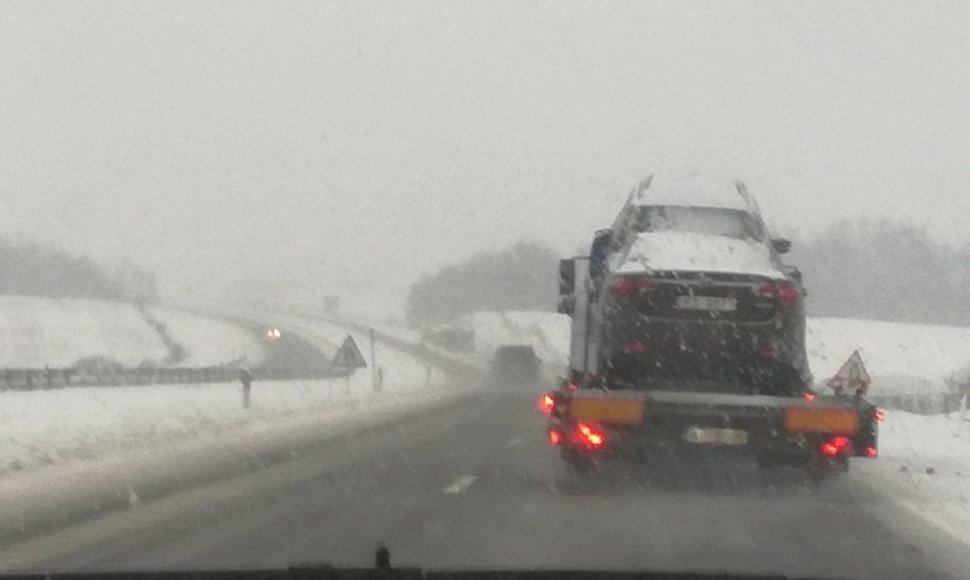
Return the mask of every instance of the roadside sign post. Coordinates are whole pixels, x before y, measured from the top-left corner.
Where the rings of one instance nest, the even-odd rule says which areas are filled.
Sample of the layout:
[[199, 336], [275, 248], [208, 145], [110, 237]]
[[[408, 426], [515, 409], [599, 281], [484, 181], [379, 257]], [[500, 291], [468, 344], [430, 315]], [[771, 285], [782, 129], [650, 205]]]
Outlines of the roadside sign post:
[[372, 382], [372, 391], [376, 394], [381, 392], [381, 387], [379, 383], [379, 379], [378, 370], [376, 362], [376, 335], [375, 331], [372, 327], [370, 330], [369, 328], [370, 348]]

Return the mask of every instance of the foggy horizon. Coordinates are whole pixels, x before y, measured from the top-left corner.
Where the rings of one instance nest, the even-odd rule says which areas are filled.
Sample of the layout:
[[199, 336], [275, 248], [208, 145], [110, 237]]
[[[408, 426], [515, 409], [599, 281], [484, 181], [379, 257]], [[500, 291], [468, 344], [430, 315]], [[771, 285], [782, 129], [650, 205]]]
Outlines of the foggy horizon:
[[970, 186], [967, 38], [970, 10], [960, 1], [919, 7], [903, 3], [873, 5], [749, 3], [741, 6], [622, 3], [609, 4], [291, 3], [284, 8], [261, 3], [69, 4], [49, 13], [28, 2], [6, 2], [0, 25], [0, 196], [0, 234], [56, 244], [102, 261], [127, 257], [158, 274], [165, 297], [218, 296], [228, 287], [264, 278], [332, 293], [342, 289], [356, 293], [382, 286], [399, 289], [446, 264], [523, 239], [540, 240], [565, 253], [585, 244], [593, 230], [610, 222], [631, 188], [644, 176], [692, 168], [745, 181], [780, 234], [816, 232], [841, 219], [887, 219], [926, 227], [934, 239], [959, 245], [969, 244]]

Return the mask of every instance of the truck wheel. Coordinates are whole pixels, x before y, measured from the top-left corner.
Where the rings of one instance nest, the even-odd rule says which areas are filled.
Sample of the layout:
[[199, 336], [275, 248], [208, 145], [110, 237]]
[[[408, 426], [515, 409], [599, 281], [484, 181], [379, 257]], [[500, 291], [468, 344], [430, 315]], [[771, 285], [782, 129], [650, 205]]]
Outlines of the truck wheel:
[[806, 465], [807, 472], [810, 482], [818, 484], [849, 471], [849, 464], [848, 457], [843, 455], [835, 458], [822, 457], [815, 455]]
[[571, 474], [579, 478], [585, 479], [592, 476], [595, 471], [595, 466], [592, 461], [571, 450], [563, 450], [563, 458]]

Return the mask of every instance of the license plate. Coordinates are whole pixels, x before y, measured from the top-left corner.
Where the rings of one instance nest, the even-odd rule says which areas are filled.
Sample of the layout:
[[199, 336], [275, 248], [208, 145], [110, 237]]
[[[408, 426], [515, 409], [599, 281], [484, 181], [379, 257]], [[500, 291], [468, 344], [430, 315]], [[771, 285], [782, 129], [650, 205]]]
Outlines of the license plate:
[[687, 430], [685, 434], [685, 440], [691, 443], [703, 445], [730, 445], [737, 446], [746, 445], [748, 440], [748, 434], [745, 430], [729, 429], [715, 429], [692, 427]]
[[569, 412], [572, 417], [579, 420], [592, 420], [612, 424], [638, 424], [643, 420], [644, 412], [644, 400], [636, 399], [578, 398], [570, 400]]
[[687, 310], [700, 310], [724, 312], [725, 311], [735, 311], [737, 308], [737, 299], [732, 297], [691, 296], [679, 296], [676, 302], [677, 308]]

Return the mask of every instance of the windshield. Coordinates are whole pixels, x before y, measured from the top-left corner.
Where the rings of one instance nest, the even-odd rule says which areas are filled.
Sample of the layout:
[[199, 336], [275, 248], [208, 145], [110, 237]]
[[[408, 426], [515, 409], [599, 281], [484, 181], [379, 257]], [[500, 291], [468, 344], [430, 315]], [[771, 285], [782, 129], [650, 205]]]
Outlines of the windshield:
[[761, 241], [763, 234], [757, 219], [747, 212], [739, 210], [695, 207], [657, 206], [643, 206], [638, 208], [634, 227], [637, 232], [679, 232], [703, 234]]
[[970, 9], [966, 0], [911, 2], [644, 0], [0, 0], [0, 572], [77, 570], [280, 569], [299, 564], [374, 567], [382, 544], [394, 568], [723, 573], [822, 578], [966, 578], [970, 569], [970, 162]]

